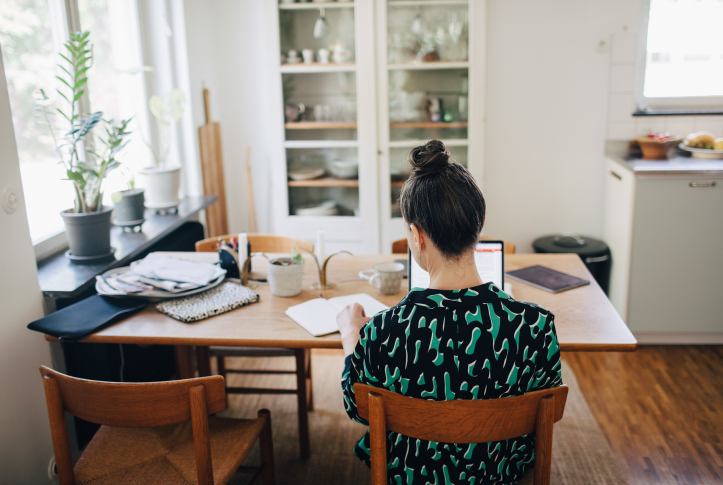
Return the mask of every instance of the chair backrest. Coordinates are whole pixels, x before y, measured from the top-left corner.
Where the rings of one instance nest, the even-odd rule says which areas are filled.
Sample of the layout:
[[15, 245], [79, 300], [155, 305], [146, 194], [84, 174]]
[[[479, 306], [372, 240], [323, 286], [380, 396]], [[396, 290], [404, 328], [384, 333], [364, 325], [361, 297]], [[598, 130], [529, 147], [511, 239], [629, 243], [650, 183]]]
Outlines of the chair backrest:
[[[281, 236], [265, 234], [247, 234], [247, 238], [250, 243], [253, 252], [284, 253], [291, 253], [294, 247], [302, 248], [313, 253], [314, 251], [314, 245], [306, 241]], [[196, 252], [215, 252], [218, 239], [222, 239], [229, 242], [232, 237], [237, 236], [234, 234], [221, 236], [206, 239], [196, 242], [195, 246]]]
[[64, 375], [42, 365], [40, 370], [44, 385], [60, 485], [75, 484], [64, 411], [82, 419], [98, 424], [119, 427], [156, 427], [192, 421], [199, 483], [213, 484], [207, 416], [226, 408], [225, 383], [222, 376], [215, 376], [175, 381], [148, 383], [116, 383], [87, 380]]
[[[408, 248], [407, 239], [406, 238], [393, 241], [392, 246], [392, 254], [406, 254]], [[505, 254], [513, 254], [516, 252], [516, 248], [515, 244], [504, 240], [504, 250]], [[484, 236], [480, 236], [478, 240], [496, 240], [496, 238], [488, 237]]]
[[502, 399], [434, 401], [412, 398], [386, 390], [361, 384], [354, 384], [354, 391], [359, 415], [370, 422], [372, 481], [374, 485], [387, 483], [386, 429], [414, 438], [447, 443], [478, 443], [510, 439], [533, 432], [537, 432], [535, 475], [535, 485], [549, 483], [553, 423], [562, 419], [568, 392], [567, 385]]

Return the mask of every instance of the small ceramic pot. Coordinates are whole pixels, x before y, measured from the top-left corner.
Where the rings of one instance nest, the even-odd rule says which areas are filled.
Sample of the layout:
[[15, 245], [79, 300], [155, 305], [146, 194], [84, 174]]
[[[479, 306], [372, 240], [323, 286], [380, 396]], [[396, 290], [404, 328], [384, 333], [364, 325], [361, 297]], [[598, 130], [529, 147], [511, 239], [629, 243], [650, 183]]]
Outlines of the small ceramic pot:
[[140, 171], [143, 177], [141, 181], [145, 189], [145, 206], [152, 209], [165, 209], [175, 207], [180, 204], [179, 194], [181, 178], [181, 167], [174, 167], [170, 168], [147, 168]]
[[119, 222], [134, 222], [144, 220], [144, 189], [132, 189], [117, 192], [112, 195], [112, 199], [115, 205], [114, 212], [114, 219]]
[[272, 264], [280, 259], [289, 259], [287, 258], [276, 258], [267, 262], [267, 276], [271, 291], [274, 296], [285, 297], [289, 297], [297, 295], [301, 292], [304, 266], [303, 265], [295, 264], [284, 266]]

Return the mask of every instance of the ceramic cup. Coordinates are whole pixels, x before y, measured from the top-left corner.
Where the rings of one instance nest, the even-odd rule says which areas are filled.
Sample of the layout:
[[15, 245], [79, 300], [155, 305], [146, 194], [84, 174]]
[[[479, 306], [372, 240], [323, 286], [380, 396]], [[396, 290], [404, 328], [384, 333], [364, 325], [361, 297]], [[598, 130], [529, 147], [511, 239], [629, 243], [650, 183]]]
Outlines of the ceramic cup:
[[381, 263], [374, 266], [373, 270], [360, 271], [359, 277], [363, 279], [368, 280], [370, 285], [378, 289], [379, 293], [385, 295], [392, 295], [397, 294], [400, 290], [404, 272], [404, 265], [395, 261], [390, 263]]
[[292, 49], [288, 51], [287, 56], [287, 62], [292, 63], [297, 62], [298, 60], [298, 53], [297, 51]]
[[317, 51], [319, 62], [322, 64], [328, 64], [329, 62], [330, 56], [330, 52], [328, 49], [322, 48]]
[[314, 61], [314, 51], [310, 49], [303, 49], [302, 52], [303, 60], [305, 64], [312, 64]]

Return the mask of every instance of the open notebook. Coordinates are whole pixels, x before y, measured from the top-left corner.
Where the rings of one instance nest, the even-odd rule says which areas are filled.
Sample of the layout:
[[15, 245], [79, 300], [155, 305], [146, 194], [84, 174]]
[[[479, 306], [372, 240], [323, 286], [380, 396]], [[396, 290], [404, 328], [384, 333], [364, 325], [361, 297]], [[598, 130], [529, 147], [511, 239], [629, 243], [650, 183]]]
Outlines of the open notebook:
[[381, 311], [385, 310], [389, 307], [367, 294], [355, 294], [330, 299], [318, 298], [288, 308], [286, 312], [288, 316], [311, 334], [317, 337], [333, 333], [338, 331], [336, 319], [337, 314], [346, 306], [353, 303], [359, 303], [364, 309], [366, 315], [370, 317]]

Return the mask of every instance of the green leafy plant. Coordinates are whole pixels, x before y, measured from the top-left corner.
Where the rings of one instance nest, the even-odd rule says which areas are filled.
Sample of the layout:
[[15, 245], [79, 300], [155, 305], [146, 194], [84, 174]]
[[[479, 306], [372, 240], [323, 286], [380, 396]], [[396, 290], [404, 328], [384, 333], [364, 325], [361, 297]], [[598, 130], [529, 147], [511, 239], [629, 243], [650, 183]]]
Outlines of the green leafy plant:
[[[57, 65], [65, 75], [56, 77], [63, 86], [55, 91], [69, 104], [65, 111], [59, 108], [53, 110], [51, 101], [44, 90], [40, 88], [35, 108], [41, 123], [47, 126], [59, 156], [66, 170], [67, 179], [73, 183], [75, 198], [73, 210], [75, 214], [102, 211], [102, 183], [109, 172], [118, 166], [117, 154], [125, 146], [124, 139], [128, 135], [127, 126], [130, 120], [124, 120], [117, 124], [112, 121], [102, 120], [103, 113], [99, 111], [86, 115], [81, 115], [78, 103], [85, 93], [84, 87], [88, 80], [86, 73], [93, 65], [93, 50], [89, 40], [90, 31], [70, 33], [70, 40], [64, 44], [67, 52], [59, 54], [63, 61]], [[86, 139], [101, 121], [109, 126], [106, 130], [106, 139], [101, 141], [105, 148], [103, 153], [97, 152], [93, 146], [85, 147]], [[61, 136], [57, 136], [52, 120], [55, 112], [59, 113], [68, 124], [68, 130]], [[89, 156], [82, 156], [84, 147]]]

